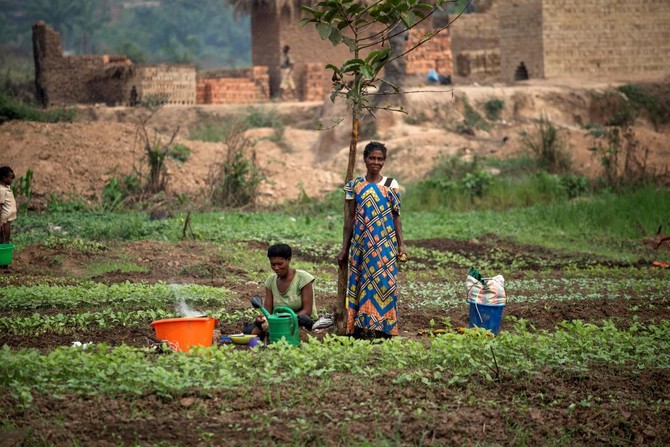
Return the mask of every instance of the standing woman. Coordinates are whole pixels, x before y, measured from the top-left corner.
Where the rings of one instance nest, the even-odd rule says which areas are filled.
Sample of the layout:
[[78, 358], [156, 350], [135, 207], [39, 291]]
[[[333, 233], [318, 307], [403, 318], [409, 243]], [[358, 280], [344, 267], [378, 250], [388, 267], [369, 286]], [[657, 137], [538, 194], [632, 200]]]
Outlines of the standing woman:
[[363, 155], [367, 170], [366, 176], [356, 178], [345, 185], [344, 189], [350, 218], [345, 222], [343, 244], [338, 257], [338, 263], [345, 262], [348, 253], [349, 272], [347, 291], [347, 333], [357, 338], [386, 338], [398, 335], [397, 318], [397, 288], [396, 277], [398, 270], [398, 258], [403, 259], [406, 255], [403, 240], [400, 213], [400, 200], [397, 180], [380, 175], [386, 159], [387, 149], [381, 142], [371, 142], [365, 147]]

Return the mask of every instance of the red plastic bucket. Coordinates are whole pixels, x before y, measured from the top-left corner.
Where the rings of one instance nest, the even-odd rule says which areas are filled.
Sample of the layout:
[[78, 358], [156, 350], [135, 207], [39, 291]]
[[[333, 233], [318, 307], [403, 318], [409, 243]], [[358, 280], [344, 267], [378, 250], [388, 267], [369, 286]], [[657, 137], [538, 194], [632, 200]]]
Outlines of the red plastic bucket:
[[193, 318], [179, 318], [156, 320], [150, 324], [155, 330], [157, 339], [168, 342], [168, 345], [174, 350], [185, 352], [190, 351], [191, 347], [196, 346], [210, 347], [212, 344], [214, 328], [218, 321], [216, 318], [206, 317], [197, 317]]

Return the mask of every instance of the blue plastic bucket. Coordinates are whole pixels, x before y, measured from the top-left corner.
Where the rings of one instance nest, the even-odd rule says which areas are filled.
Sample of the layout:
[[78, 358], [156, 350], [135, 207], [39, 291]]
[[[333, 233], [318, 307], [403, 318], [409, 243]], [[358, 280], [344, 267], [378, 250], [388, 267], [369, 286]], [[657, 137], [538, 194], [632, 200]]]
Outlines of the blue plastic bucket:
[[469, 317], [469, 326], [482, 328], [490, 330], [493, 333], [497, 335], [500, 329], [502, 318], [502, 316], [505, 305], [497, 305], [483, 304], [470, 302]]

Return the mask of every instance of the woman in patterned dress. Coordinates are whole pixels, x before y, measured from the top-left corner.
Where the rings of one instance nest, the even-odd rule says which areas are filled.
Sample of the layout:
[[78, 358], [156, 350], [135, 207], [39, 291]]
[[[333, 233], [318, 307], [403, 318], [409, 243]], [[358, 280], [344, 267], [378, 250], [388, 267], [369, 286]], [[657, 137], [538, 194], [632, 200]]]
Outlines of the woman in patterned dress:
[[402, 226], [399, 212], [400, 200], [397, 180], [382, 176], [381, 171], [386, 160], [387, 148], [381, 142], [371, 142], [365, 147], [363, 155], [368, 173], [363, 177], [355, 178], [344, 187], [350, 219], [345, 222], [343, 244], [338, 257], [338, 263], [346, 262], [348, 253], [349, 270], [347, 292], [347, 333], [358, 338], [386, 338], [398, 335], [397, 318], [397, 288], [396, 277], [398, 270], [398, 258], [406, 257], [402, 234]]

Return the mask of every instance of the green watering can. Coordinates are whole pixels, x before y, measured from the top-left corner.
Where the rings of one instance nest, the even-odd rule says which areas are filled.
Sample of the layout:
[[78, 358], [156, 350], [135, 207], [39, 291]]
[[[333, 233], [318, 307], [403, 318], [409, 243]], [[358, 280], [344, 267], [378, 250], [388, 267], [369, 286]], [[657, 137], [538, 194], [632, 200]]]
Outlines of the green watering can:
[[283, 337], [289, 345], [300, 346], [299, 328], [297, 316], [293, 310], [287, 307], [275, 307], [272, 315], [264, 307], [260, 296], [257, 295], [252, 298], [251, 302], [253, 307], [261, 310], [261, 311], [268, 321], [269, 327], [269, 343], [280, 341]]

